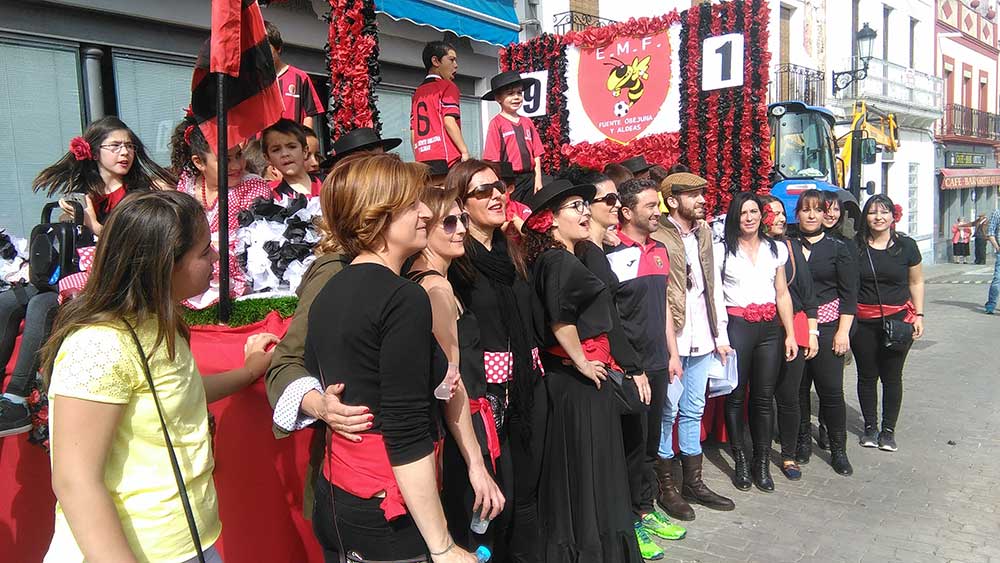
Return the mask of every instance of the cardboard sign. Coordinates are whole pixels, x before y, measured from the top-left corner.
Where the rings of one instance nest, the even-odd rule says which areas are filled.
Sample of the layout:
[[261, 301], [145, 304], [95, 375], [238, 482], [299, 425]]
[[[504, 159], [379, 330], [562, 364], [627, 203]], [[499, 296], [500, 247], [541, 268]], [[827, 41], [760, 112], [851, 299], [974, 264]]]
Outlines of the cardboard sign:
[[538, 117], [546, 115], [547, 111], [546, 106], [546, 96], [548, 85], [548, 70], [532, 72], [521, 73], [521, 77], [530, 81], [525, 84], [522, 105], [518, 113], [526, 117]]
[[744, 84], [744, 36], [738, 33], [719, 36], [708, 37], [703, 41], [702, 52], [702, 91], [708, 91], [741, 86]]

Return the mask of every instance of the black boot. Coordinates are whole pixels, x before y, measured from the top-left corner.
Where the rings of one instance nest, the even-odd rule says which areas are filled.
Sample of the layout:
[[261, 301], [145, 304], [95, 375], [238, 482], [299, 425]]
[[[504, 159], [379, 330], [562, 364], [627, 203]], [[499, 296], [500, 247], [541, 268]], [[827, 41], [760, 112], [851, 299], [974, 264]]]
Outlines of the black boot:
[[676, 519], [684, 521], [690, 521], [695, 519], [695, 512], [674, 486], [672, 480], [672, 459], [658, 459], [654, 464], [654, 468], [659, 487], [658, 502], [668, 515]]
[[795, 461], [800, 464], [804, 465], [809, 463], [812, 451], [812, 441], [810, 433], [810, 426], [808, 422], [801, 425], [798, 434], [795, 455]]
[[830, 433], [830, 443], [831, 465], [835, 472], [841, 475], [848, 476], [853, 474], [853, 468], [851, 465], [846, 453], [846, 432], [840, 432], [836, 433]]
[[683, 480], [682, 495], [685, 500], [703, 505], [708, 508], [721, 511], [734, 511], [735, 505], [733, 501], [710, 490], [703, 482], [702, 477], [703, 455], [699, 454], [694, 456], [681, 456], [683, 472]]
[[760, 490], [764, 492], [774, 492], [774, 483], [769, 470], [770, 445], [764, 447], [755, 447], [754, 457], [752, 470], [753, 474], [753, 484]]
[[826, 424], [821, 420], [819, 420], [818, 425], [818, 432], [816, 440], [816, 443], [819, 448], [823, 450], [828, 450], [828, 432]]
[[749, 464], [744, 449], [738, 445], [732, 445], [732, 452], [734, 463], [734, 475], [732, 481], [735, 487], [743, 492], [751, 489], [752, 483]]

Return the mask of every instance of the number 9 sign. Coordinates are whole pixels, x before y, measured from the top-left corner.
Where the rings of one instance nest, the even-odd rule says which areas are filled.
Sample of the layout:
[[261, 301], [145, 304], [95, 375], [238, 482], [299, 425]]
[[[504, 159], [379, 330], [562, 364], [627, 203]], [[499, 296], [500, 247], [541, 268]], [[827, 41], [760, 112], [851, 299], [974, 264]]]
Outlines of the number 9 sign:
[[708, 37], [703, 41], [702, 54], [702, 90], [707, 91], [742, 86], [744, 82], [744, 35], [737, 33], [724, 35]]
[[526, 117], [537, 117], [546, 115], [546, 99], [548, 75], [548, 70], [525, 73], [521, 73], [521, 77], [526, 80], [524, 86], [523, 103], [519, 111], [520, 114]]

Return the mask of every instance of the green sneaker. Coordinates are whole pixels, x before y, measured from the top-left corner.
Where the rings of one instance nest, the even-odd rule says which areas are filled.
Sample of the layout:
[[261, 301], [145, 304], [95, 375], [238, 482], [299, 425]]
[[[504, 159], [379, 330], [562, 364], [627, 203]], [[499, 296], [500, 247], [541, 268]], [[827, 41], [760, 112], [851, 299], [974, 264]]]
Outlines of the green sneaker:
[[680, 540], [686, 536], [686, 530], [684, 527], [671, 523], [667, 517], [655, 509], [641, 518], [641, 525], [649, 532], [663, 539], [670, 540]]
[[664, 552], [652, 539], [647, 531], [640, 522], [635, 522], [634, 527], [641, 555], [646, 560], [658, 560], [664, 558]]

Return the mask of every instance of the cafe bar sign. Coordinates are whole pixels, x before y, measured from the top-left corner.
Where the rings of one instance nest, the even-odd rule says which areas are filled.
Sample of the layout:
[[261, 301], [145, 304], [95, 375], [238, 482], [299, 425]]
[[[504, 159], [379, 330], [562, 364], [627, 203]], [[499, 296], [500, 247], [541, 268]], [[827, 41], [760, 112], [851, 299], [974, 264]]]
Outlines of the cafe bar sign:
[[996, 186], [1000, 185], [1000, 169], [980, 169], [964, 170], [958, 169], [945, 168], [937, 170], [941, 178], [940, 189], [958, 189], [991, 186]]
[[983, 168], [986, 164], [986, 155], [983, 153], [975, 153], [948, 151], [945, 153], [946, 159], [946, 167], [951, 168]]

